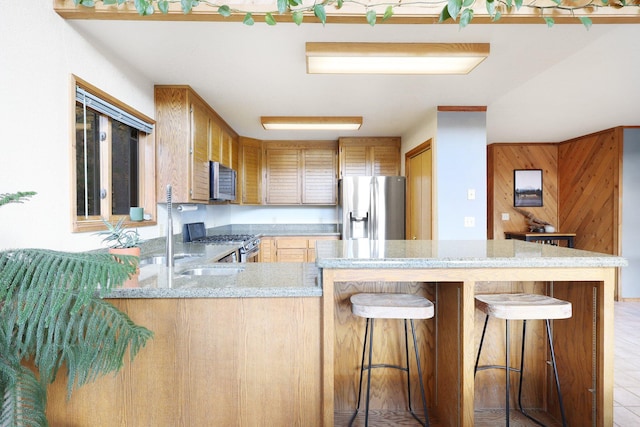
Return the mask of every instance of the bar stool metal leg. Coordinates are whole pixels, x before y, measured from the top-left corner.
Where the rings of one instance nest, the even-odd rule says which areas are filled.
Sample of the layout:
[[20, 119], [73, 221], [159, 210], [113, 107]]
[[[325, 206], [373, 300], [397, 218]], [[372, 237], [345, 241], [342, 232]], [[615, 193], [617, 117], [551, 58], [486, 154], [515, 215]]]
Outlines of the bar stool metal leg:
[[546, 319], [547, 336], [549, 344], [550, 352], [555, 379], [556, 387], [556, 391], [557, 391], [563, 427], [567, 427], [566, 417], [565, 414], [562, 396], [560, 388], [559, 376], [558, 374], [555, 355], [551, 334], [550, 323], [548, 319]]
[[[545, 427], [545, 424], [536, 419], [525, 411], [522, 405], [522, 393], [524, 374], [524, 368], [526, 333], [526, 325], [527, 321], [523, 319], [522, 336], [520, 369], [510, 368], [509, 331], [509, 320], [505, 320], [505, 334], [506, 338], [505, 345], [505, 367], [495, 365], [479, 366], [479, 362], [488, 322], [489, 317], [487, 314], [485, 321], [475, 364], [474, 373], [474, 378], [478, 370], [497, 368], [504, 368], [506, 377], [505, 382], [505, 393], [506, 426], [509, 427], [510, 423], [509, 417], [510, 407], [509, 395], [510, 393], [510, 372], [519, 372], [518, 401], [518, 410], [529, 419], [539, 425]], [[560, 408], [563, 427], [567, 427], [567, 424], [557, 368], [556, 361], [551, 332], [549, 319], [545, 319], [546, 334], [550, 352], [556, 389]]]
[[478, 353], [476, 359], [474, 370], [474, 379], [476, 375], [476, 374], [478, 370], [478, 366], [481, 352], [484, 340], [488, 322], [490, 316], [486, 315], [482, 333], [479, 345], [479, 348]]
[[505, 384], [506, 392], [505, 390], [506, 400], [506, 427], [509, 427], [510, 423], [510, 385], [510, 369], [509, 346], [509, 320], [505, 320], [505, 380]]
[[407, 325], [407, 321], [405, 318], [403, 322], [404, 327], [405, 349], [406, 373], [407, 371], [407, 389], [408, 403], [409, 409], [413, 416], [413, 411], [411, 401], [411, 392], [410, 373], [410, 369], [409, 352], [408, 348], [409, 346], [408, 342]]
[[369, 325], [369, 320], [367, 317], [365, 325], [365, 330], [363, 347], [362, 352], [361, 365], [359, 380], [358, 394], [356, 410], [352, 416], [350, 420], [348, 425], [351, 426], [360, 409], [361, 395], [362, 388], [363, 372], [365, 368], [365, 364], [364, 364], [367, 345]]
[[518, 403], [519, 411], [528, 418], [537, 424], [544, 426], [543, 424], [525, 412], [521, 402], [522, 398], [522, 393], [524, 374], [524, 368], [526, 333], [526, 320], [523, 320], [522, 337], [521, 348], [521, 352], [520, 375], [518, 395]]
[[527, 413], [524, 409], [521, 402], [523, 381], [524, 377], [524, 368], [526, 333], [526, 325], [527, 321], [523, 320], [522, 338], [521, 347], [521, 360], [519, 372], [520, 372], [519, 386], [518, 397], [518, 404], [519, 410], [522, 414], [535, 423], [544, 427], [544, 424], [543, 424], [532, 416]]
[[[567, 426], [564, 408], [556, 362], [552, 339], [549, 319], [545, 319], [546, 334], [549, 346], [553, 370], [557, 394], [560, 408], [563, 427]], [[535, 423], [544, 427], [544, 424], [527, 413], [522, 406], [521, 399], [523, 379], [524, 379], [524, 357], [526, 329], [526, 320], [523, 320], [522, 345], [522, 352], [520, 370], [520, 379], [518, 399], [518, 404], [520, 412]]]
[[[367, 388], [365, 400], [365, 427], [368, 427], [369, 408], [370, 400], [371, 368], [382, 367], [395, 368], [407, 372], [407, 378], [408, 402], [409, 410], [413, 417], [424, 427], [429, 427], [428, 412], [426, 401], [426, 394], [422, 375], [422, 371], [417, 344], [417, 338], [413, 319], [410, 319], [415, 354], [425, 420], [421, 420], [415, 412], [412, 406], [411, 399], [410, 366], [408, 346], [408, 336], [407, 319], [404, 319], [405, 351], [406, 368], [400, 366], [385, 364], [379, 364], [373, 365], [372, 360], [373, 338], [374, 322], [374, 318], [367, 318], [366, 322], [360, 373], [358, 397], [356, 409], [349, 422], [350, 427], [353, 423], [358, 413], [359, 413], [362, 389], [363, 371], [367, 369]], [[369, 342], [368, 353], [368, 365], [364, 364], [367, 351], [367, 337]]]
[[[511, 293], [507, 294], [475, 295], [476, 308], [484, 312], [486, 316], [475, 365], [474, 377], [479, 370], [498, 368], [505, 369], [505, 393], [506, 425], [509, 426], [510, 419], [510, 382], [511, 372], [519, 372], [518, 394], [516, 404], [517, 410], [530, 420], [541, 426], [545, 425], [525, 412], [522, 403], [522, 393], [524, 381], [524, 368], [527, 322], [529, 320], [545, 320], [546, 333], [560, 409], [563, 427], [567, 427], [567, 424], [557, 368], [550, 324], [550, 320], [565, 319], [572, 317], [572, 306], [570, 302], [543, 295], [522, 293]], [[478, 365], [485, 337], [489, 316], [505, 319], [505, 366], [497, 365]], [[510, 346], [510, 320], [522, 320], [521, 356], [519, 369], [511, 366], [509, 344]], [[527, 312], [523, 312], [523, 307], [527, 307]]]
[[[358, 392], [358, 396], [356, 409], [350, 420], [348, 425], [351, 426], [359, 412], [361, 400], [363, 375], [364, 370], [368, 370], [368, 379], [366, 399], [366, 403], [365, 426], [369, 425], [368, 424], [369, 397], [370, 389], [371, 369], [372, 351], [373, 327], [373, 319], [366, 318], [363, 348], [362, 353]], [[365, 357], [367, 349], [367, 341], [369, 341], [369, 352], [368, 365], [365, 365]], [[370, 339], [368, 339], [369, 334], [370, 320], [371, 324]]]
[[[413, 338], [414, 350], [415, 354], [418, 373], [423, 409], [425, 418], [424, 422], [416, 415], [412, 407], [410, 396], [410, 390], [408, 394], [409, 398], [409, 407], [410, 411], [414, 418], [418, 421], [425, 427], [429, 427], [429, 423], [428, 412], [426, 401], [426, 396], [423, 379], [423, 375], [420, 361], [418, 348], [417, 343], [417, 339], [413, 319], [410, 320]], [[408, 354], [407, 356], [407, 375], [410, 379], [409, 365]], [[405, 342], [407, 341], [406, 328], [406, 319], [405, 322]]]
[[368, 364], [367, 368], [368, 372], [367, 386], [366, 401], [365, 426], [366, 427], [368, 426], [368, 422], [370, 401], [370, 390], [371, 380], [372, 358], [373, 341], [374, 323], [374, 319], [370, 319], [371, 324], [370, 327], [369, 351], [368, 360]]

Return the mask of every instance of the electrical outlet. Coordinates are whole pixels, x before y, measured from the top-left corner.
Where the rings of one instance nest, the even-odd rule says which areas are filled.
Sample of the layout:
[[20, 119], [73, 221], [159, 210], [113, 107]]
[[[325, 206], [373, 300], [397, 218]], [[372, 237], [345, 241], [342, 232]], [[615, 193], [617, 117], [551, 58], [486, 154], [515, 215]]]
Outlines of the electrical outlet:
[[467, 192], [467, 199], [470, 200], [475, 200], [476, 195], [475, 193], [475, 189], [468, 189]]
[[464, 227], [475, 227], [475, 217], [464, 217]]
[[510, 220], [510, 216], [509, 213], [502, 213], [501, 216], [502, 221], [508, 221]]

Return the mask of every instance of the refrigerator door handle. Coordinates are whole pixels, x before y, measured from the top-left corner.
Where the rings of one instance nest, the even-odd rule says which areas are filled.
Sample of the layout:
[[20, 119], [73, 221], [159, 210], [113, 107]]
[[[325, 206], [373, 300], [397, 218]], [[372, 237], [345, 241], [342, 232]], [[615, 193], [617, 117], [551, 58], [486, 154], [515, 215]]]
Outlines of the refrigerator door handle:
[[378, 219], [378, 215], [377, 208], [378, 210], [379, 197], [378, 193], [379, 189], [378, 186], [378, 182], [375, 176], [371, 178], [370, 191], [370, 205], [369, 209], [371, 213], [371, 220], [369, 224], [369, 232], [368, 234], [371, 239], [378, 239], [378, 226], [379, 228]]

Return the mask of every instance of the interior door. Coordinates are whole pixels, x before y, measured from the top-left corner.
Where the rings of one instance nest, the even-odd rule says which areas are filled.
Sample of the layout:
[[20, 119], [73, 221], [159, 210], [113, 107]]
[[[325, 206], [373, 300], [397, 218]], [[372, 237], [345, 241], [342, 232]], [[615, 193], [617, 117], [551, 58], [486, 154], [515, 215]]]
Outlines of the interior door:
[[432, 178], [433, 172], [431, 142], [430, 140], [412, 150], [406, 154], [407, 196], [407, 239], [416, 240], [432, 240]]

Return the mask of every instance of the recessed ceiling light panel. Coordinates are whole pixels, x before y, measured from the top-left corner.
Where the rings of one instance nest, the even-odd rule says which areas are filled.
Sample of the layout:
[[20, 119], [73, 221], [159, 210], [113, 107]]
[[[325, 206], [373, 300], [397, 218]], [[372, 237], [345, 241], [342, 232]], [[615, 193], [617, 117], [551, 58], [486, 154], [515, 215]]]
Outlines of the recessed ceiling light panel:
[[262, 126], [267, 130], [358, 130], [361, 126], [363, 121], [362, 117], [351, 117], [303, 116], [263, 116], [261, 119]]
[[311, 74], [320, 73], [367, 74], [467, 74], [489, 55], [489, 44], [485, 43], [332, 43], [319, 43], [307, 42], [306, 48], [307, 72]]

